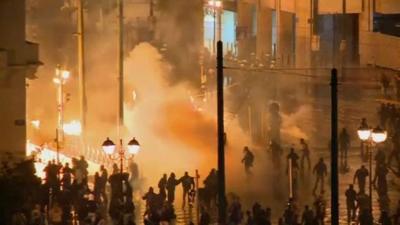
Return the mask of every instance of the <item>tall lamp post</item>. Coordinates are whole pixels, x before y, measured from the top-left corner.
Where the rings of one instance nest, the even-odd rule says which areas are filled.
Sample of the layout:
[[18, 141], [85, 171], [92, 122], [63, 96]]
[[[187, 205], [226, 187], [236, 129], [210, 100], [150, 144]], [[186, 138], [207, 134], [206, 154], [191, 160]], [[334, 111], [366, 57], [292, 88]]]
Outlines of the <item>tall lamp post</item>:
[[357, 133], [361, 141], [366, 142], [369, 147], [369, 173], [370, 171], [369, 178], [369, 189], [370, 207], [369, 205], [370, 211], [370, 215], [372, 219], [372, 211], [373, 213], [372, 206], [372, 199], [373, 201], [372, 194], [372, 146], [381, 143], [385, 141], [387, 137], [387, 132], [382, 129], [378, 126], [376, 128], [372, 129], [371, 129], [367, 126], [362, 126], [358, 129]]
[[134, 155], [138, 154], [140, 150], [140, 145], [138, 141], [134, 138], [128, 142], [126, 150], [123, 146], [123, 142], [121, 138], [120, 141], [120, 147], [116, 153], [115, 149], [116, 151], [116, 146], [113, 141], [108, 138], [103, 142], [102, 146], [103, 150], [104, 151], [106, 155], [108, 155], [110, 159], [115, 160], [120, 160], [120, 173], [123, 174], [123, 166], [124, 160], [127, 160], [134, 157]]
[[[221, 28], [222, 26], [222, 20], [221, 16], [222, 2], [221, 0], [210, 0], [208, 1], [208, 5], [213, 11], [213, 15], [214, 19], [213, 24], [213, 54], [215, 54], [215, 52], [216, 44], [217, 40], [221, 40], [222, 36], [221, 34], [222, 30]], [[217, 28], [218, 25], [218, 30]]]
[[56, 137], [57, 159], [57, 164], [59, 161], [59, 157], [60, 145], [64, 140], [64, 134], [63, 130], [64, 122], [64, 86], [70, 76], [70, 72], [66, 70], [62, 69], [60, 65], [57, 65], [55, 72], [55, 78], [54, 76], [53, 81], [57, 86], [57, 105], [58, 117], [56, 133]]

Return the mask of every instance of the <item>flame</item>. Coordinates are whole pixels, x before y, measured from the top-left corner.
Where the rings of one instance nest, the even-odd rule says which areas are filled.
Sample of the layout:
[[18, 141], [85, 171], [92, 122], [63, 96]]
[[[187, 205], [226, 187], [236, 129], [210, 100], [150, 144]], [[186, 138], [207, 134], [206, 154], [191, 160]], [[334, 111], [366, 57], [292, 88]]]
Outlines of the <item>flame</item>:
[[68, 135], [79, 136], [81, 134], [82, 130], [82, 128], [80, 122], [76, 120], [74, 120], [69, 123], [64, 124], [63, 127], [63, 131]]
[[[32, 143], [28, 140], [27, 142], [26, 149], [27, 156], [31, 156], [35, 159], [35, 163], [34, 164], [36, 172], [35, 175], [43, 179], [45, 178], [45, 174], [44, 170], [48, 162], [53, 160], [57, 160], [57, 151], [53, 150], [46, 145], [40, 146], [36, 145]], [[59, 155], [59, 160], [61, 164], [65, 164], [67, 162], [71, 164], [71, 158], [60, 152]], [[90, 174], [94, 174], [97, 169], [99, 166], [98, 164], [90, 161], [88, 161], [89, 167], [88, 169]]]

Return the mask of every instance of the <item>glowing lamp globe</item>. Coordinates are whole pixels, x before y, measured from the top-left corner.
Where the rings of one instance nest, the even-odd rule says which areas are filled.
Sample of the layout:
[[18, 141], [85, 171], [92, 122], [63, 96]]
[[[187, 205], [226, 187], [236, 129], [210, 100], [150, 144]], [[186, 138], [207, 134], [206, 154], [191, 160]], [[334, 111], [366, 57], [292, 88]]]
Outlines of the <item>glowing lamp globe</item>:
[[115, 144], [108, 138], [103, 142], [102, 147], [104, 152], [108, 155], [112, 155], [114, 153], [116, 145], [115, 147]]
[[62, 70], [62, 71], [61, 75], [64, 80], [67, 80], [70, 76], [70, 72], [66, 70]]
[[365, 141], [369, 139], [371, 135], [371, 130], [367, 127], [360, 127], [357, 131], [358, 137], [363, 141]]
[[128, 152], [133, 155], [135, 155], [139, 152], [140, 148], [140, 145], [138, 141], [134, 138], [130, 141], [129, 140], [128, 147]]
[[387, 135], [386, 131], [385, 131], [378, 126], [379, 127], [374, 128], [372, 132], [372, 140], [376, 143], [381, 143], [385, 141], [387, 137]]

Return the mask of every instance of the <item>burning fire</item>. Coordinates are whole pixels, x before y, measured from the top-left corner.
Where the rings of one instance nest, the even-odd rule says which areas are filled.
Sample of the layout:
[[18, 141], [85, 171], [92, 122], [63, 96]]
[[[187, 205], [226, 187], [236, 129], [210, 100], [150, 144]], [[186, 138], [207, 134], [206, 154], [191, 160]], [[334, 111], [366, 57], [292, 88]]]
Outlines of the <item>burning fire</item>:
[[[26, 155], [31, 157], [35, 159], [35, 163], [34, 164], [36, 172], [36, 175], [41, 178], [45, 178], [45, 174], [44, 170], [48, 162], [53, 160], [57, 160], [57, 155], [57, 151], [50, 149], [46, 144], [42, 146], [39, 146], [32, 143], [28, 140], [27, 142], [26, 149]], [[58, 155], [59, 155], [59, 159], [60, 163], [64, 165], [67, 162], [71, 164], [71, 158], [60, 152]], [[94, 174], [94, 172], [98, 170], [99, 165], [98, 164], [91, 161], [88, 161], [89, 166], [88, 171], [89, 169], [89, 173]]]

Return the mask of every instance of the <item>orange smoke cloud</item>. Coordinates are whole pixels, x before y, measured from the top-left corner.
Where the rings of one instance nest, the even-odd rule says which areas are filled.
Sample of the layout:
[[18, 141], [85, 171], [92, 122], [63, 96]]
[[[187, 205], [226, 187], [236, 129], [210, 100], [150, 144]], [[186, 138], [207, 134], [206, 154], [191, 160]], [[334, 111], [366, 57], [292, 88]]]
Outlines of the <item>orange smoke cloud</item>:
[[160, 114], [163, 117], [158, 127], [162, 133], [165, 133], [169, 138], [178, 139], [184, 144], [189, 146], [193, 149], [209, 152], [216, 149], [216, 139], [217, 135], [216, 130], [216, 121], [212, 118], [194, 109], [190, 102], [180, 101], [175, 102], [171, 102], [167, 104]]

